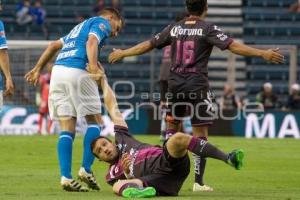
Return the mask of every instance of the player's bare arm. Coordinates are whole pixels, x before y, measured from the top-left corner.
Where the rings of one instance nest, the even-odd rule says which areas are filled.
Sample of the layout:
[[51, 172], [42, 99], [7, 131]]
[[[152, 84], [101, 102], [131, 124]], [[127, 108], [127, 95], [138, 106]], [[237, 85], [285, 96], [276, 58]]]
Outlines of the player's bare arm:
[[[104, 104], [112, 120], [115, 125], [122, 126], [128, 128], [127, 124], [124, 119], [118, 107], [118, 105], [115, 94], [108, 83], [105, 75], [105, 71], [103, 67], [99, 62], [98, 65], [98, 73], [99, 77], [101, 77], [97, 82], [99, 86], [102, 90], [103, 94]], [[87, 71], [90, 72], [90, 64], [87, 68]]]
[[6, 89], [4, 95], [12, 95], [14, 92], [14, 87], [10, 71], [10, 66], [8, 53], [6, 49], [1, 49], [0, 52], [0, 66], [6, 79]]
[[117, 101], [115, 95], [113, 91], [109, 85], [107, 81], [106, 77], [102, 77], [100, 83], [101, 84], [100, 87], [101, 87], [103, 92], [104, 104], [109, 113], [112, 120], [115, 125], [122, 126], [128, 128], [127, 124], [124, 119], [119, 109]]
[[114, 63], [123, 58], [126, 57], [138, 55], [144, 54], [150, 51], [154, 48], [150, 41], [149, 40], [140, 43], [128, 49], [124, 50], [118, 49], [113, 51], [109, 56], [109, 61], [110, 63]]
[[38, 82], [39, 78], [40, 72], [49, 61], [55, 56], [58, 51], [62, 48], [63, 44], [60, 40], [56, 40], [56, 41], [51, 42], [43, 53], [42, 55], [33, 69], [25, 75], [25, 78], [27, 82], [36, 86]]
[[229, 50], [233, 53], [244, 56], [252, 56], [261, 57], [265, 60], [269, 62], [271, 62], [275, 64], [280, 64], [284, 62], [284, 56], [279, 53], [278, 54], [279, 50], [278, 48], [274, 49], [263, 50], [259, 49], [253, 48], [247, 45], [235, 41], [229, 46]]
[[100, 73], [98, 63], [98, 42], [99, 42], [96, 36], [92, 35], [89, 35], [88, 42], [87, 40], [86, 47], [87, 55], [89, 63], [89, 72], [93, 75], [93, 79], [98, 80], [99, 80], [100, 76], [99, 75]]

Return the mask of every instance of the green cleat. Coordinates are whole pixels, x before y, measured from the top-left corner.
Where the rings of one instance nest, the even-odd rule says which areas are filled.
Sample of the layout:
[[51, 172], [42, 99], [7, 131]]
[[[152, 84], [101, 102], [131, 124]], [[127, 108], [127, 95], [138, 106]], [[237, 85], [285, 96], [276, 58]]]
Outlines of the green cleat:
[[240, 170], [241, 169], [243, 165], [244, 151], [240, 149], [235, 149], [237, 150], [233, 150], [230, 154], [229, 152], [228, 164], [232, 165], [236, 170]]
[[141, 188], [136, 188], [131, 187], [127, 188], [122, 192], [122, 196], [128, 198], [148, 198], [156, 196], [156, 192], [155, 188], [151, 187]]

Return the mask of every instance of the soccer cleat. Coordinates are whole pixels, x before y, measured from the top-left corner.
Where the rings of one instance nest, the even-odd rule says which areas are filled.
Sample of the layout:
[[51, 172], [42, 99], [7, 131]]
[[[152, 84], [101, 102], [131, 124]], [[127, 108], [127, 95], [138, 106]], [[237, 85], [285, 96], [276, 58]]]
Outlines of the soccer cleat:
[[63, 176], [62, 178], [61, 176], [61, 185], [63, 189], [63, 190], [71, 192], [87, 192], [89, 191], [88, 188], [87, 188], [83, 186], [77, 181], [73, 179], [69, 179]]
[[243, 165], [244, 151], [240, 149], [236, 149], [238, 150], [234, 150], [230, 153], [229, 154], [228, 160], [228, 164], [232, 165], [236, 170], [240, 170], [241, 169]]
[[213, 190], [214, 189], [209, 186], [205, 185], [201, 185], [198, 183], [194, 183], [193, 188], [193, 192], [212, 192]]
[[156, 192], [155, 188], [152, 187], [140, 188], [129, 187], [129, 188], [124, 189], [122, 193], [122, 196], [128, 198], [148, 198], [156, 196]]
[[100, 190], [100, 187], [96, 180], [95, 176], [91, 173], [86, 172], [86, 171], [82, 166], [79, 171], [78, 176], [79, 180], [80, 180], [87, 184], [90, 189], [96, 190]]

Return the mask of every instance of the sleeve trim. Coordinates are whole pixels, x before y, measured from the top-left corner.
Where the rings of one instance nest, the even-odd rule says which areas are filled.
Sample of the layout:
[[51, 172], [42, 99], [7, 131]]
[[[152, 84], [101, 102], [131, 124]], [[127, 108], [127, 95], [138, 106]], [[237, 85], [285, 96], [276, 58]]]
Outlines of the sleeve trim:
[[227, 50], [229, 47], [234, 41], [234, 40], [230, 38], [228, 44], [221, 50]]
[[63, 38], [60, 38], [60, 40], [64, 46], [64, 42]]
[[0, 49], [8, 49], [8, 46], [6, 45], [2, 45], [4, 46], [0, 46]]
[[93, 35], [97, 38], [98, 42], [98, 44], [99, 44], [101, 40], [97, 34], [93, 32], [90, 32], [89, 35]]

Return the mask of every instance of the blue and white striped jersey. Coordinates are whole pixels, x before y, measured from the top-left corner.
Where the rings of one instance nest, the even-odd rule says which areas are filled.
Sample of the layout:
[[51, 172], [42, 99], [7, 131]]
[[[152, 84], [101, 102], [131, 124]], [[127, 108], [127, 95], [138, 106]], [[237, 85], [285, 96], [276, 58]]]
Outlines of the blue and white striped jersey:
[[111, 27], [108, 20], [101, 17], [94, 17], [89, 19], [88, 19], [74, 27], [69, 34], [61, 38], [61, 40], [63, 43], [63, 47], [60, 52], [56, 60], [55, 65], [62, 65], [68, 67], [76, 68], [85, 70], [88, 61], [86, 49], [86, 44], [88, 40], [89, 35], [93, 35], [97, 37], [98, 41], [99, 48], [103, 47], [105, 40], [110, 37], [111, 31]]

